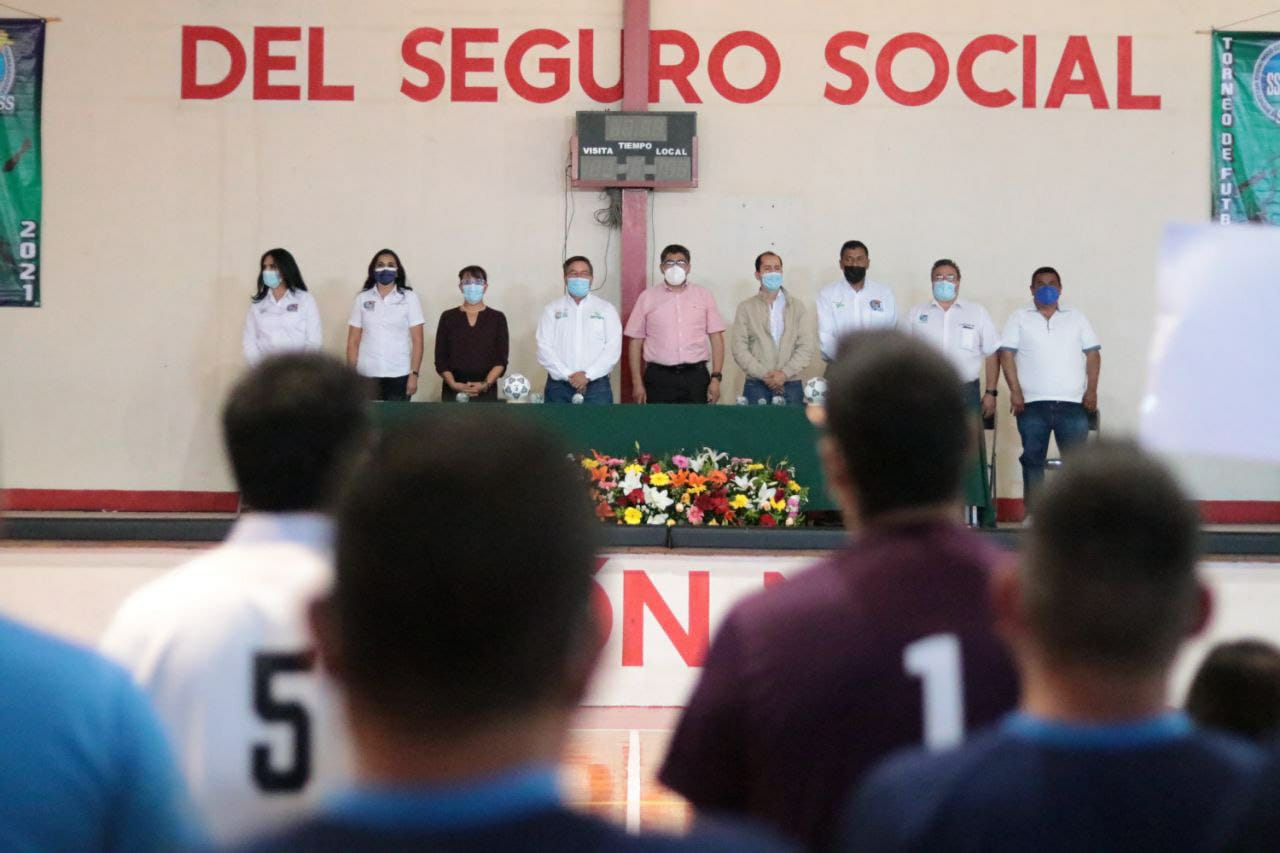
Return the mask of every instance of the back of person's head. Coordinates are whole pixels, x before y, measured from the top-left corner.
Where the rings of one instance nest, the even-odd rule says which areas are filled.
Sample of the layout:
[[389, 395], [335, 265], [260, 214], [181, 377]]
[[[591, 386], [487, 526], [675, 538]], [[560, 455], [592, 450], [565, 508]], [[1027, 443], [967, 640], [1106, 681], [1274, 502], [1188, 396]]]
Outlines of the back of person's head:
[[450, 418], [409, 424], [386, 435], [352, 483], [340, 507], [334, 598], [331, 606], [338, 655], [337, 674], [361, 708], [375, 708], [383, 720], [413, 731], [418, 725], [445, 732], [477, 731], [496, 720], [518, 719], [538, 710], [576, 706], [598, 642], [589, 604], [597, 528], [579, 469], [569, 460], [567, 448], [552, 434], [498, 411], [453, 413]]
[[343, 474], [369, 431], [367, 381], [336, 359], [324, 355], [299, 353], [272, 356], [245, 374], [233, 388], [223, 410], [224, 439], [233, 472], [245, 504], [250, 509], [269, 512], [312, 511], [327, 508], [333, 500]]
[[842, 339], [836, 358], [827, 371], [826, 429], [838, 447], [861, 520], [866, 521], [889, 512], [939, 505], [957, 498], [974, 436], [973, 418], [956, 369], [930, 346], [899, 331], [866, 331]]
[[1197, 627], [1200, 600], [1195, 569], [1198, 556], [1198, 515], [1193, 505], [1166, 468], [1132, 442], [1103, 440], [1076, 448], [1064, 455], [1064, 466], [1042, 493], [1025, 548], [1022, 593], [1029, 626], [1039, 650], [1053, 662], [1116, 672], [1153, 673], [1169, 665], [1182, 640]]
[[1222, 730], [1260, 741], [1269, 740], [1280, 732], [1280, 649], [1269, 643], [1259, 640], [1241, 640], [1217, 644], [1205, 658], [1193, 679], [1186, 702], [1186, 710], [1199, 725]]

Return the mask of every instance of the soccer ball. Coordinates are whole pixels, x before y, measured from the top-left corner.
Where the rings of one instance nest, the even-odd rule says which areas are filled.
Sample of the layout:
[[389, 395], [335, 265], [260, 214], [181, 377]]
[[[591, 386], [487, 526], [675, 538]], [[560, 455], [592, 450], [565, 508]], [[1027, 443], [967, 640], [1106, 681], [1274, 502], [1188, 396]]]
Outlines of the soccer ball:
[[520, 374], [516, 373], [505, 377], [502, 383], [502, 389], [504, 397], [509, 401], [518, 401], [523, 399], [530, 393], [531, 387], [527, 378]]
[[774, 395], [771, 400], [771, 404], [775, 406], [786, 406], [786, 398], [780, 395]]
[[825, 402], [828, 389], [828, 384], [824, 377], [813, 377], [806, 381], [803, 391], [806, 403], [811, 404], [821, 404]]

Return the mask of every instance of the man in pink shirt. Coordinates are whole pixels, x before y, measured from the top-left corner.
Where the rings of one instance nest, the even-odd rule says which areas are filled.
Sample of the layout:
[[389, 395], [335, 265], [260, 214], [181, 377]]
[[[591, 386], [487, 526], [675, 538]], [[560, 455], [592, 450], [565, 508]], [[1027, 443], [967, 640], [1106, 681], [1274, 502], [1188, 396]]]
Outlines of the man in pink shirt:
[[[683, 246], [674, 244], [664, 248], [659, 258], [664, 282], [641, 293], [629, 318], [624, 333], [629, 339], [628, 355], [636, 403], [714, 403], [719, 400], [724, 356], [724, 324], [711, 292], [688, 282], [690, 251]], [[708, 358], [711, 362], [711, 371], [706, 370]]]

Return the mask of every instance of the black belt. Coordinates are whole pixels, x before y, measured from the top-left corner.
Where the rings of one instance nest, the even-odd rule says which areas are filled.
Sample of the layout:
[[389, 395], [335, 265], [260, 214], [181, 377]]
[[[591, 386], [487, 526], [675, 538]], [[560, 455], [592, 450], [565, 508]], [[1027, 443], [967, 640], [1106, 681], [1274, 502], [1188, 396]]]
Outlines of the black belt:
[[653, 362], [649, 362], [648, 367], [659, 369], [663, 371], [679, 374], [690, 370], [701, 369], [706, 369], [706, 362], [688, 363], [673, 365], [666, 365]]

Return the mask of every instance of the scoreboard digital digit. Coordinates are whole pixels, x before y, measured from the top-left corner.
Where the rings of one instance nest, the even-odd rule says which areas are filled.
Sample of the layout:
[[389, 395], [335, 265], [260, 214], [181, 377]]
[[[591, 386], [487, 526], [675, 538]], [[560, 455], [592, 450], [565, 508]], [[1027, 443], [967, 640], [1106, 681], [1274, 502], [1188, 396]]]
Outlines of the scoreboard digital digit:
[[656, 189], [693, 188], [697, 186], [697, 141], [695, 112], [649, 112], [579, 111], [576, 115], [576, 133], [572, 140], [571, 174], [573, 187], [581, 189], [612, 188], [652, 188]]

